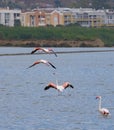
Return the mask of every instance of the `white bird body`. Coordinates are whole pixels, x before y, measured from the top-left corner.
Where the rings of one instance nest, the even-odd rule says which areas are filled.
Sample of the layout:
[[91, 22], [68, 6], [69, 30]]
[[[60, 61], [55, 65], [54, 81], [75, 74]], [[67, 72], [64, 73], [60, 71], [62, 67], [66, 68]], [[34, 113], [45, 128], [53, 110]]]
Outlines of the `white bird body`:
[[99, 99], [99, 102], [98, 109], [101, 114], [106, 116], [110, 114], [109, 110], [105, 108], [101, 108], [101, 96], [97, 96], [96, 99]]
[[57, 85], [56, 88], [57, 86], [57, 90], [60, 90], [58, 91], [63, 92], [64, 88], [62, 85]]
[[109, 110], [105, 108], [101, 108], [100, 110], [99, 108], [99, 112], [104, 115], [108, 115], [109, 114]]
[[45, 60], [41, 59], [40, 62], [41, 63], [47, 64], [48, 66], [48, 62]]

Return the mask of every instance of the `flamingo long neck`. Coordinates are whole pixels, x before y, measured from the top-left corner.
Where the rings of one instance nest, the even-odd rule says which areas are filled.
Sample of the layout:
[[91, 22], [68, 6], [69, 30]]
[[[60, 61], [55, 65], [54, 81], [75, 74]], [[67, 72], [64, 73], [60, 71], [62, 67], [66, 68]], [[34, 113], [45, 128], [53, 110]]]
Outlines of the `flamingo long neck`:
[[101, 97], [99, 100], [99, 104], [98, 108], [100, 111], [101, 107]]

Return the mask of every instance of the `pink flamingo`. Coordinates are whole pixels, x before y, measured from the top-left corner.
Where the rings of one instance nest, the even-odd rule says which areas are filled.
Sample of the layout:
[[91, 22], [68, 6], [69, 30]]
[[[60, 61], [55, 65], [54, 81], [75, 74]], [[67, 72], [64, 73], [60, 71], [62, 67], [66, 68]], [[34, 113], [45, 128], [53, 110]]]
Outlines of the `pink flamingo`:
[[101, 98], [102, 100], [101, 96], [97, 96], [96, 99], [99, 99], [99, 104], [98, 109], [101, 114], [106, 116], [110, 114], [109, 110], [105, 108], [101, 108]]
[[32, 54], [39, 50], [40, 50], [46, 53], [51, 53], [55, 54], [56, 58], [57, 56], [57, 55], [52, 48], [47, 48], [49, 49], [38, 47], [37, 47], [30, 53]]
[[63, 92], [63, 90], [69, 87], [74, 88], [69, 82], [64, 82], [62, 85], [58, 85], [58, 84], [59, 83], [55, 84], [51, 82], [51, 83], [48, 84], [44, 89], [44, 90], [48, 90], [49, 88], [53, 88], [61, 92]]
[[39, 60], [35, 62], [30, 66], [27, 68], [30, 68], [36, 65], [41, 63], [45, 64], [49, 66], [50, 64], [55, 70], [56, 68], [53, 64], [46, 60]]

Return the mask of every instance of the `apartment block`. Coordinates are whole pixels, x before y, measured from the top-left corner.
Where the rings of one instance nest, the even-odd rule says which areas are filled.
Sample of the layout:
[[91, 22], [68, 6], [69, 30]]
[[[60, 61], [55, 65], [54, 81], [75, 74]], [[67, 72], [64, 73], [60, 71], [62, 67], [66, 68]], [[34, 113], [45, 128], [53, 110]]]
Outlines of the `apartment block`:
[[61, 11], [53, 10], [48, 11], [50, 10], [46, 11], [46, 24], [49, 25], [55, 26], [60, 25], [64, 25], [63, 16], [64, 15], [60, 12]]
[[20, 20], [20, 16], [21, 10], [18, 10], [14, 9], [16, 10], [11, 10], [8, 8], [4, 9], [0, 8], [0, 24], [2, 25], [9, 26], [13, 27], [16, 21], [16, 20]]
[[105, 14], [105, 26], [113, 26], [114, 28], [114, 10], [106, 9], [105, 12], [106, 16]]

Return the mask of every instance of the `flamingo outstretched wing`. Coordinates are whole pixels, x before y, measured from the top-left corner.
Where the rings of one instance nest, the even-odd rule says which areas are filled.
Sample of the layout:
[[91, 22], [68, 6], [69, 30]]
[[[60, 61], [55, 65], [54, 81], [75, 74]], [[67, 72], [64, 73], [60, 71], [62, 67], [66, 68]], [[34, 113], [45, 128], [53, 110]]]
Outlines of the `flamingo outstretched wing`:
[[49, 83], [44, 89], [45, 90], [49, 90], [47, 89], [52, 88], [57, 89], [56, 85], [53, 83]]
[[65, 82], [63, 85], [63, 86], [65, 89], [69, 87], [74, 88], [73, 85], [69, 84], [71, 83]]
[[37, 47], [38, 48], [36, 48], [30, 53], [33, 54], [38, 50], [41, 49]]
[[28, 67], [29, 68], [30, 68], [40, 63], [41, 62], [34, 62], [33, 64]]

